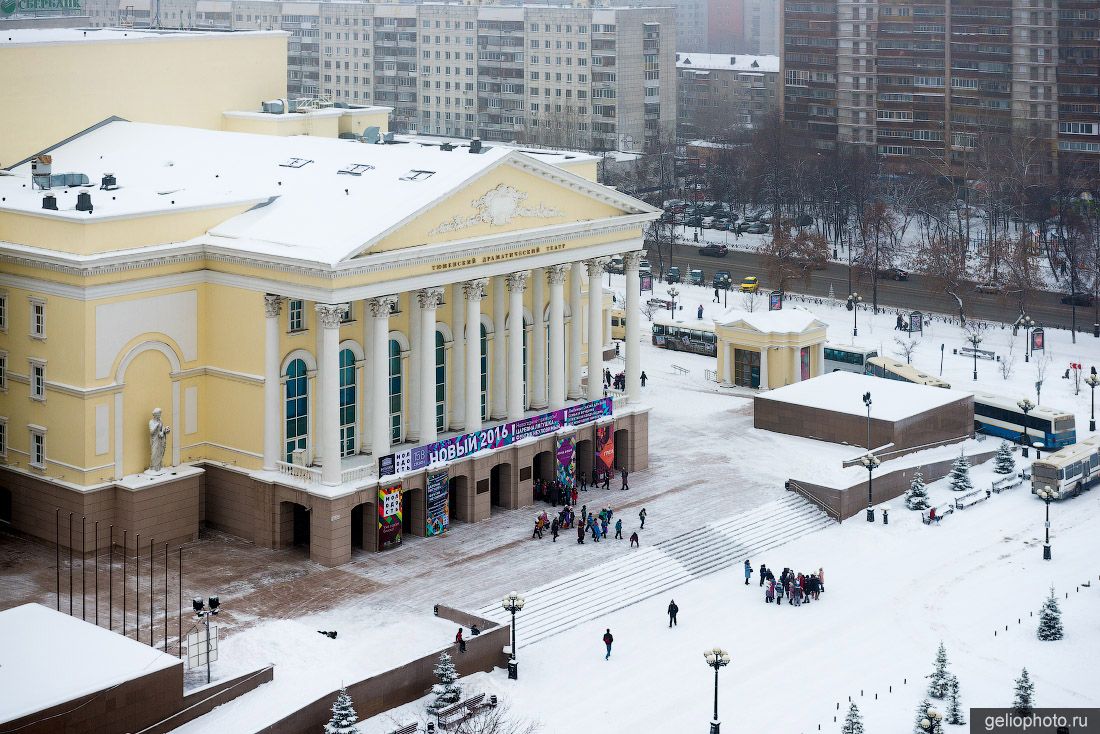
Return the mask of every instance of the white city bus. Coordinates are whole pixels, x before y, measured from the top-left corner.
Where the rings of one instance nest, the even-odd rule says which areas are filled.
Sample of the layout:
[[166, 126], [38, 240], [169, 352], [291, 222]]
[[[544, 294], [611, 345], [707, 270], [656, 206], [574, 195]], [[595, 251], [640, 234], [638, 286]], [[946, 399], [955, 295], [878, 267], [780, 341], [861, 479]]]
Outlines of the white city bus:
[[832, 344], [827, 341], [824, 347], [824, 372], [847, 371], [861, 374], [865, 373], [867, 360], [878, 355], [877, 348], [864, 348], [851, 345]]
[[1032, 493], [1036, 493], [1040, 490], [1049, 487], [1055, 497], [1060, 499], [1066, 495], [1076, 496], [1082, 489], [1087, 489], [1100, 480], [1100, 436], [1092, 436], [1076, 444], [1063, 448], [1032, 463]]
[[1025, 415], [1014, 399], [983, 393], [974, 393], [974, 410], [975, 430], [1021, 443], [1026, 434], [1026, 445], [1030, 446], [1039, 441], [1049, 450], [1056, 450], [1076, 443], [1075, 418], [1072, 413], [1063, 413], [1039, 404]]

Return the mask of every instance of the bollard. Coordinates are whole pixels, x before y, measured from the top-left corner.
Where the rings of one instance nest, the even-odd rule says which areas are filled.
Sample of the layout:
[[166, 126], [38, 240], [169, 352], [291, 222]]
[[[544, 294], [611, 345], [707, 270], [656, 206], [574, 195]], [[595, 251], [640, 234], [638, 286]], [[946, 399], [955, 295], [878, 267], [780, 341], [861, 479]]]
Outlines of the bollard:
[[837, 702], [836, 707], [837, 710], [839, 710], [840, 704], [841, 703]]
[[889, 686], [889, 691], [887, 692], [892, 693], [892, 685]]
[[994, 631], [994, 636], [997, 636], [997, 630]]
[[862, 697], [864, 696], [864, 692], [862, 688], [860, 692], [860, 697]]
[[876, 691], [875, 696], [875, 700], [878, 700], [878, 694]]

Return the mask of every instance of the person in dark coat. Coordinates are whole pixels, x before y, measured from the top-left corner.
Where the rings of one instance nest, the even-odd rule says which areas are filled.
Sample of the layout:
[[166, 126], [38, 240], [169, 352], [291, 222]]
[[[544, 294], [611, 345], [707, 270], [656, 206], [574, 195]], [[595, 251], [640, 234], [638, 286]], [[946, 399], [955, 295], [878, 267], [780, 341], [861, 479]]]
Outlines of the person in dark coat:
[[668, 606], [669, 624], [670, 629], [673, 625], [677, 625], [677, 619], [678, 607], [673, 599]]
[[616, 520], [615, 525], [615, 539], [622, 539], [622, 522], [621, 518]]
[[588, 482], [586, 473], [582, 470], [579, 474], [579, 482], [581, 491], [587, 491]]
[[460, 626], [456, 635], [455, 642], [458, 646], [461, 654], [466, 652], [466, 642], [463, 638], [463, 631]]
[[648, 378], [644, 370], [643, 370], [640, 375], [640, 381], [641, 387], [645, 387]]
[[609, 490], [611, 471], [604, 472], [602, 488], [606, 490]]
[[636, 531], [631, 534], [630, 539], [630, 546], [633, 547], [638, 546], [640, 549], [640, 544], [638, 535]]
[[610, 387], [612, 382], [611, 371], [607, 368], [605, 368], [603, 377], [604, 381], [604, 387]]
[[609, 659], [612, 649], [613, 637], [608, 627], [603, 637], [603, 641], [606, 647], [606, 651], [605, 660]]
[[759, 585], [762, 587], [764, 585], [767, 575], [768, 571], [765, 565], [762, 563], [759, 569], [759, 577], [760, 581]]
[[697, 318], [702, 320], [703, 316], [703, 312], [704, 310], [702, 305], [701, 304], [698, 306], [697, 313]]
[[641, 524], [640, 529], [644, 529], [645, 522], [647, 514], [644, 506], [639, 513], [639, 517]]
[[621, 471], [621, 477], [622, 483], [621, 490], [629, 490], [628, 479], [628, 472], [624, 467]]
[[554, 518], [551, 524], [551, 529], [552, 541], [555, 542], [559, 534], [559, 522], [558, 518]]
[[577, 522], [577, 540], [578, 544], [584, 544], [584, 537], [586, 530], [583, 522]]

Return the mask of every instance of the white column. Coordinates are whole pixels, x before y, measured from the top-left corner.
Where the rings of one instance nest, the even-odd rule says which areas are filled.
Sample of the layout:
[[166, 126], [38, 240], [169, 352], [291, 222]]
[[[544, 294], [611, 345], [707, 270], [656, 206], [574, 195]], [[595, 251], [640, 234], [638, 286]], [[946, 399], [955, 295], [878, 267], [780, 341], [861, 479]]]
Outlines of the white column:
[[390, 453], [392, 445], [389, 404], [389, 319], [392, 308], [397, 302], [397, 296], [391, 295], [369, 300], [369, 316], [373, 321], [373, 340], [370, 357], [374, 379], [371, 384], [372, 394], [372, 453], [375, 461]]
[[531, 273], [533, 327], [532, 331], [531, 358], [531, 383], [529, 387], [530, 402], [531, 408], [545, 408], [547, 404], [547, 342], [546, 323], [544, 319], [544, 274], [542, 268], [535, 268]]
[[507, 385], [507, 416], [509, 420], [518, 420], [522, 418], [525, 410], [523, 395], [524, 368], [523, 361], [523, 337], [524, 333], [523, 312], [523, 294], [526, 288], [528, 273], [524, 271], [506, 275], [506, 283], [509, 293], [509, 311]]
[[587, 396], [588, 400], [597, 400], [603, 396], [603, 359], [602, 355], [603, 341], [602, 290], [601, 282], [604, 260], [597, 258], [585, 261], [588, 277], [588, 375]]
[[[815, 346], [816, 356], [816, 374], [819, 375], [824, 374], [825, 370], [824, 359], [825, 359], [824, 350], [824, 342], [820, 342]], [[811, 365], [811, 377], [815, 374], [813, 365]]]
[[764, 390], [769, 389], [768, 366], [768, 351], [766, 347], [760, 349], [760, 380], [759, 389]]
[[465, 431], [470, 432], [480, 430], [482, 423], [481, 400], [481, 362], [480, 315], [481, 301], [485, 295], [487, 279], [476, 279], [463, 284], [462, 291], [465, 297], [466, 321], [468, 332], [465, 346], [466, 378], [465, 397]]
[[494, 328], [492, 352], [492, 383], [490, 393], [490, 414], [493, 419], [504, 418], [507, 414], [507, 356], [506, 345], [507, 341], [505, 327], [506, 315], [505, 285], [504, 276], [497, 276], [493, 278], [492, 291], [492, 314]]
[[790, 351], [791, 377], [791, 384], [793, 384], [801, 381], [801, 370], [800, 347], [792, 347]]
[[723, 369], [722, 380], [727, 384], [733, 384], [734, 367], [733, 363], [734, 349], [733, 344], [727, 344], [722, 347], [724, 360], [723, 365]]
[[420, 361], [421, 388], [422, 388], [420, 423], [420, 443], [431, 443], [437, 441], [436, 402], [436, 354], [435, 350], [436, 310], [442, 302], [443, 292], [441, 288], [427, 288], [418, 291], [416, 295], [420, 311], [421, 356]]
[[623, 256], [626, 286], [625, 311], [625, 369], [626, 391], [629, 402], [638, 402], [641, 398], [640, 373], [640, 323], [640, 283], [639, 266], [643, 252], [632, 252]]
[[280, 457], [279, 447], [281, 438], [280, 426], [282, 417], [280, 402], [280, 366], [279, 362], [280, 348], [280, 319], [282, 308], [282, 297], [268, 294], [264, 296], [265, 316], [265, 353], [264, 418], [263, 469], [274, 470]]
[[408, 377], [407, 423], [408, 425], [407, 438], [414, 441], [419, 441], [421, 428], [420, 423], [422, 398], [420, 360], [423, 350], [423, 345], [424, 336], [421, 332], [421, 318], [419, 302], [415, 293], [409, 293], [409, 315], [408, 319], [410, 348], [409, 361], [411, 368], [405, 371]]
[[451, 288], [451, 327], [453, 335], [448, 385], [448, 407], [450, 415], [448, 425], [451, 430], [462, 430], [465, 426], [465, 391], [466, 385], [465, 374], [466, 352], [465, 347], [466, 331], [465, 327], [466, 315], [462, 283], [454, 283]]
[[548, 405], [551, 410], [557, 410], [564, 407], [566, 394], [564, 308], [564, 295], [565, 265], [554, 265], [545, 269], [549, 283], [549, 399]]
[[309, 394], [313, 400], [313, 419], [311, 441], [313, 456], [313, 460], [323, 460], [325, 448], [324, 417], [326, 405], [322, 397], [322, 381], [325, 369], [324, 331], [322, 327], [319, 314], [315, 312], [314, 328], [315, 346], [315, 356], [317, 364], [317, 370], [314, 377]]
[[371, 435], [373, 427], [373, 413], [374, 393], [372, 388], [374, 381], [374, 329], [375, 319], [371, 316], [370, 301], [363, 301], [363, 345], [365, 357], [363, 367], [363, 377], [357, 396], [361, 403], [360, 416], [360, 423], [359, 448], [361, 453], [368, 453], [371, 449]]
[[580, 262], [573, 262], [571, 268], [569, 290], [571, 317], [568, 357], [569, 366], [567, 395], [571, 399], [579, 400], [583, 397], [582, 388], [582, 374], [581, 363], [583, 308], [581, 290], [581, 282], [584, 277], [584, 265]]
[[321, 455], [322, 465], [322, 483], [331, 486], [340, 484], [341, 471], [339, 431], [340, 418], [339, 410], [339, 329], [342, 317], [347, 308], [345, 304], [315, 304], [318, 326], [322, 335], [323, 366], [321, 370], [320, 389], [317, 403], [323, 407], [320, 435], [322, 439]]

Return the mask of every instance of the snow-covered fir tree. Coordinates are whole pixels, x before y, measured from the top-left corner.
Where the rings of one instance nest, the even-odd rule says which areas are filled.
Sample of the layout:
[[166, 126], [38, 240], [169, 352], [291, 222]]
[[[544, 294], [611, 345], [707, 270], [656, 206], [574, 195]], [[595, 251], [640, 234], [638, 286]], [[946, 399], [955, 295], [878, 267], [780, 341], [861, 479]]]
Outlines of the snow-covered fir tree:
[[1040, 610], [1039, 624], [1037, 632], [1038, 639], [1045, 641], [1061, 640], [1063, 636], [1063, 629], [1060, 616], [1060, 608], [1053, 587], [1051, 587], [1050, 594], [1044, 602]]
[[944, 644], [941, 642], [938, 648], [935, 660], [933, 673], [929, 677], [929, 682], [928, 695], [933, 698], [940, 699], [945, 698], [948, 692], [949, 681], [951, 677], [947, 670], [948, 661]]
[[359, 734], [359, 730], [356, 726], [358, 716], [354, 708], [352, 700], [345, 687], [340, 692], [332, 706], [332, 716], [329, 722], [324, 726], [324, 734]]
[[1015, 461], [1011, 447], [1007, 441], [1003, 441], [997, 451], [995, 457], [994, 472], [1000, 474], [1011, 474], [1015, 472]]
[[910, 510], [924, 510], [929, 507], [928, 500], [928, 492], [921, 472], [916, 472], [912, 479], [910, 488], [906, 495], [905, 501], [907, 506]]
[[1015, 694], [1012, 706], [1014, 713], [1021, 715], [1030, 714], [1035, 705], [1034, 698], [1034, 686], [1025, 666], [1021, 675], [1015, 682]]
[[445, 652], [439, 655], [439, 660], [433, 671], [439, 682], [433, 686], [432, 692], [436, 697], [428, 706], [429, 712], [434, 713], [439, 710], [460, 701], [462, 697], [462, 692], [460, 687], [457, 683], [459, 676], [451, 656]]
[[861, 716], [858, 708], [856, 704], [852, 702], [843, 726], [841, 730], [841, 734], [864, 734], [864, 728]]
[[950, 485], [951, 489], [957, 492], [967, 492], [974, 489], [969, 476], [970, 463], [964, 454], [955, 460], [950, 475]]
[[967, 723], [960, 702], [959, 682], [956, 676], [951, 675], [948, 687], [948, 705], [945, 719], [947, 723], [952, 724], [959, 725]]

